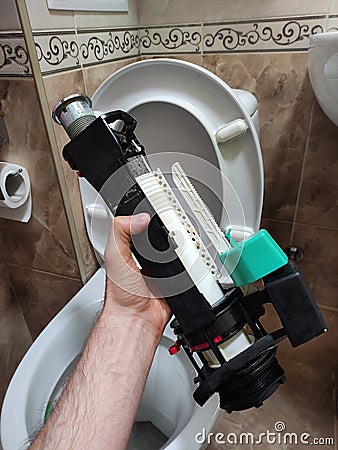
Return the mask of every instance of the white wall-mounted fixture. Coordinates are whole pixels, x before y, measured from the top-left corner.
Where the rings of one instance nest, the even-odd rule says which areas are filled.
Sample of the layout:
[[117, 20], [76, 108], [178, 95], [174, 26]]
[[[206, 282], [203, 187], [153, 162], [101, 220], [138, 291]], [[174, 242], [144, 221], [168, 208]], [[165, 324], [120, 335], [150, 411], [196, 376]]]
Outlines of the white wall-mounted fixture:
[[5, 162], [0, 162], [0, 217], [3, 218], [15, 220], [27, 223], [31, 216], [32, 204], [30, 179], [27, 170], [23, 167], [18, 165]]
[[97, 11], [128, 12], [128, 0], [47, 0], [48, 8], [54, 10], [64, 10], [87, 11]]
[[308, 69], [309, 75], [314, 92], [319, 104], [327, 116], [331, 119], [334, 124], [338, 126], [338, 32], [328, 32], [324, 33], [320, 33], [310, 36], [310, 44], [308, 54]]

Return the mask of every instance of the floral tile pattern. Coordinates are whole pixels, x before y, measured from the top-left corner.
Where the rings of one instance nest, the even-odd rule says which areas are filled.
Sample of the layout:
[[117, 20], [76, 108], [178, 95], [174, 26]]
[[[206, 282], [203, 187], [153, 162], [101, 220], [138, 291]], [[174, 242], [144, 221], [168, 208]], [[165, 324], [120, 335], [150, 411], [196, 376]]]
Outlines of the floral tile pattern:
[[[38, 60], [43, 74], [49, 74], [104, 63], [148, 55], [187, 54], [195, 53], [200, 54], [218, 53], [307, 51], [309, 35], [321, 32], [338, 30], [338, 21], [335, 15], [323, 15], [252, 20], [230, 21], [176, 25], [98, 29], [35, 31], [34, 36]], [[22, 33], [0, 34], [0, 76], [30, 76], [31, 72]]]
[[0, 76], [32, 76], [28, 53], [22, 33], [0, 33]]

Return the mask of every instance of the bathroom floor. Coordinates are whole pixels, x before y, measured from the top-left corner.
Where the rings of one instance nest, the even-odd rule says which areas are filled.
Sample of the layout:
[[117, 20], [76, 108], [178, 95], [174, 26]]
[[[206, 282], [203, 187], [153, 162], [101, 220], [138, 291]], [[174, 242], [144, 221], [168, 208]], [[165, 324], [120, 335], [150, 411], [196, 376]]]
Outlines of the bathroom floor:
[[[280, 362], [285, 371], [287, 379], [285, 385], [281, 386], [275, 394], [267, 400], [261, 408], [242, 412], [234, 412], [230, 414], [223, 413], [215, 429], [207, 450], [240, 450], [258, 449], [267, 450], [277, 449], [288, 450], [300, 450], [319, 447], [323, 450], [337, 450], [337, 432], [336, 397], [334, 388], [335, 382], [332, 372], [327, 370], [289, 360], [287, 362], [283, 357]], [[221, 433], [225, 436], [220, 435], [216, 438], [216, 433]], [[259, 443], [260, 432], [263, 436]], [[316, 438], [321, 438], [317, 442]]]

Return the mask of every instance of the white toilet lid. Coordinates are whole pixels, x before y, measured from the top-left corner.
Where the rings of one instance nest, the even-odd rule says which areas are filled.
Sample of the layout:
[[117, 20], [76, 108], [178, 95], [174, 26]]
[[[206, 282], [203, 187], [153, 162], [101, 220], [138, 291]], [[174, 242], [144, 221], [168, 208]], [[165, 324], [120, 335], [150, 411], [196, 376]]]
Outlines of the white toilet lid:
[[[233, 90], [215, 75], [199, 66], [182, 61], [171, 59], [150, 59], [128, 65], [115, 73], [102, 83], [93, 96], [93, 109], [104, 113], [118, 108], [127, 111], [137, 119], [138, 123], [135, 133], [146, 149], [147, 155], [151, 155], [151, 165], [154, 170], [159, 166], [163, 172], [170, 171], [171, 164], [176, 161], [180, 162], [188, 176], [201, 181], [195, 186], [210, 209], [223, 230], [232, 229], [253, 232], [259, 228], [263, 196], [263, 166], [261, 152], [256, 130], [247, 109]], [[99, 238], [91, 239], [95, 249], [102, 253], [106, 240], [101, 232], [105, 226], [98, 218], [92, 224], [88, 215], [88, 206], [94, 200], [88, 185], [82, 179], [80, 185], [89, 235], [97, 235], [96, 228], [100, 229]], [[216, 133], [227, 124], [238, 119], [244, 119], [248, 127], [244, 135], [232, 140], [221, 143], [217, 142]], [[218, 168], [226, 176], [220, 176], [216, 170], [211, 175], [204, 165], [199, 163], [191, 165], [189, 155], [193, 155], [207, 161], [206, 165], [210, 168], [210, 163]], [[223, 202], [225, 209], [221, 207], [217, 197]], [[164, 161], [162, 156], [165, 151], [166, 157]]]

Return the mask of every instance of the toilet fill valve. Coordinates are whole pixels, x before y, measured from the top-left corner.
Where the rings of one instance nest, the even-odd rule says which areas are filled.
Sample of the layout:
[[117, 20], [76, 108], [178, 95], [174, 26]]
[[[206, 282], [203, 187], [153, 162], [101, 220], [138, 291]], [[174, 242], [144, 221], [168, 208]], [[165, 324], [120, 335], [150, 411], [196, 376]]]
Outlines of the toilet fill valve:
[[[287, 337], [295, 348], [327, 330], [326, 325], [297, 266], [283, 252], [267, 231], [263, 230], [239, 242], [234, 241], [230, 233], [224, 235], [181, 167], [175, 163], [172, 169], [174, 181], [178, 189], [178, 195], [174, 193], [160, 168], [153, 170], [148, 163], [145, 150], [134, 133], [137, 123], [133, 117], [124, 111], [111, 111], [96, 118], [91, 108], [91, 100], [83, 95], [76, 94], [61, 101], [53, 110], [53, 119], [65, 128], [71, 140], [63, 149], [63, 156], [73, 170], [78, 170], [99, 193], [115, 216], [147, 212], [151, 217], [148, 229], [133, 238], [132, 251], [139, 263], [154, 280], [175, 316], [171, 324], [178, 341], [168, 350], [172, 355], [183, 349], [196, 371], [194, 398], [201, 407], [214, 392], [220, 394], [220, 407], [229, 412], [260, 406], [285, 380], [284, 372], [276, 358], [277, 345]], [[214, 261], [206, 245], [196, 231], [180, 202], [179, 193], [193, 210], [194, 217], [206, 233], [219, 259], [233, 279], [234, 287], [225, 290], [219, 282], [219, 265]], [[281, 323], [280, 329], [270, 332], [265, 331], [260, 319], [265, 314], [265, 303], [271, 303]]]

